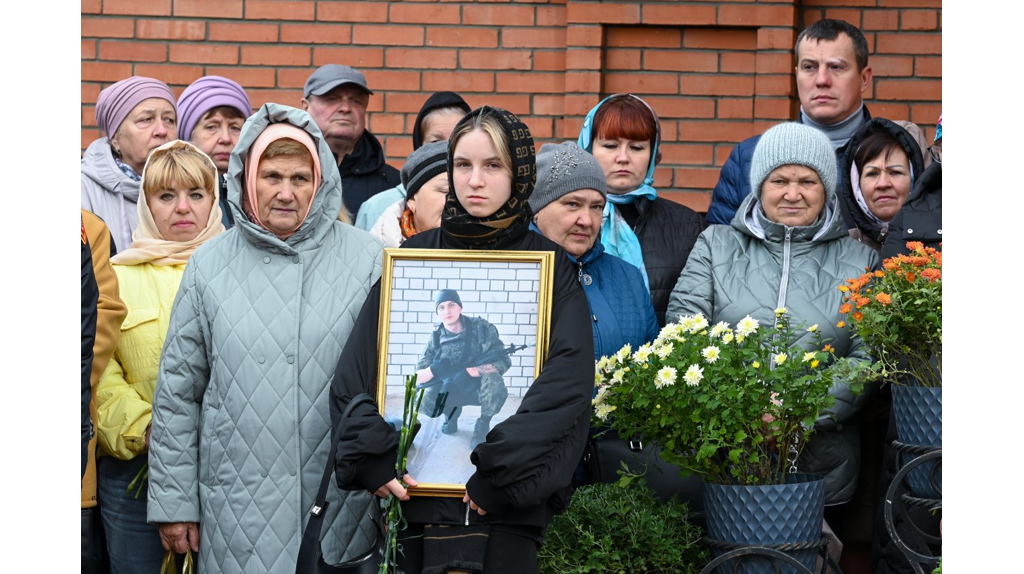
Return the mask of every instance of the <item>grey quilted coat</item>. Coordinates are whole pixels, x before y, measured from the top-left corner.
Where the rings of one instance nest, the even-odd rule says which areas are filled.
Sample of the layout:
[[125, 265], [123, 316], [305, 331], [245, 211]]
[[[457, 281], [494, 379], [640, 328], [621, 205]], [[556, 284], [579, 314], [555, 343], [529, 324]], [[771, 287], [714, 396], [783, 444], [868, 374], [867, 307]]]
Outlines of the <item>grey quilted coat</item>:
[[[342, 203], [341, 183], [332, 155], [313, 119], [304, 111], [268, 103], [247, 120], [229, 162], [228, 194], [236, 225], [196, 251], [188, 262], [173, 309], [154, 396], [150, 458], [148, 520], [157, 523], [199, 522], [200, 532], [199, 573], [294, 573], [302, 530], [327, 462], [330, 437], [329, 390], [334, 370], [365, 297], [382, 272], [382, 245], [366, 233], [336, 220]], [[289, 122], [311, 134], [317, 145], [324, 178], [307, 218], [294, 235], [283, 241], [248, 219], [240, 207], [245, 152], [270, 122]], [[367, 513], [372, 497], [362, 492], [343, 493], [331, 485], [323, 548], [325, 560], [332, 564], [368, 549], [373, 531]]]
[[[740, 206], [730, 225], [712, 225], [701, 234], [670, 297], [666, 321], [676, 321], [680, 315], [704, 314], [712, 324], [723, 320], [734, 325], [748, 313], [763, 323], [774, 323], [774, 308], [787, 307], [796, 326], [803, 322], [807, 328], [817, 323], [825, 341], [831, 343], [838, 357], [868, 358], [867, 351], [860, 338], [847, 329], [836, 328], [843, 295], [837, 288], [845, 279], [862, 275], [867, 267], [875, 268], [880, 261], [874, 250], [850, 238], [840, 212], [836, 193], [828, 194], [822, 214], [808, 227], [788, 227], [765, 218], [757, 194], [751, 192]], [[839, 504], [850, 499], [855, 491], [860, 460], [859, 431], [856, 415], [875, 389], [869, 388], [855, 397], [846, 383], [836, 382], [830, 392], [836, 399], [834, 406], [820, 416], [798, 466], [799, 471], [826, 475], [826, 505]], [[813, 343], [808, 333], [801, 341], [808, 347]]]

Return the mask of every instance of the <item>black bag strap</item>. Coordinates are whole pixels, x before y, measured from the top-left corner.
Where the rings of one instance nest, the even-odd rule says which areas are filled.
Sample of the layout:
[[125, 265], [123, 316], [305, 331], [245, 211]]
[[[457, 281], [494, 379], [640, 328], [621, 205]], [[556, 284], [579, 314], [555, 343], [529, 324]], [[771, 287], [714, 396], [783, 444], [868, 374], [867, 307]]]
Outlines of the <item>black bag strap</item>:
[[[320, 539], [327, 508], [329, 504], [326, 499], [327, 492], [334, 469], [336, 458], [335, 454], [346, 423], [355, 408], [364, 403], [374, 403], [373, 397], [366, 393], [362, 393], [352, 398], [344, 411], [339, 422], [339, 427], [336, 437], [332, 442], [327, 462], [319, 489], [302, 537], [296, 568], [298, 574], [318, 572], [318, 564], [321, 560], [320, 551]], [[372, 515], [378, 531], [382, 531], [378, 515]], [[376, 552], [382, 538], [378, 535], [377, 540], [378, 544], [371, 548], [371, 552]]]

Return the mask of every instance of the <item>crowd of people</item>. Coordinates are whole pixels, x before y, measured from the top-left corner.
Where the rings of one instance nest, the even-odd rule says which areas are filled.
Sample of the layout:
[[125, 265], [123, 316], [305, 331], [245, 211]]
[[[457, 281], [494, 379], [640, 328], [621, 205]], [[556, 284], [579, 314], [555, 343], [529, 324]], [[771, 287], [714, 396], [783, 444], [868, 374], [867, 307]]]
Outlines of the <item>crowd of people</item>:
[[[412, 125], [413, 151], [400, 171], [386, 163], [383, 146], [365, 126], [371, 91], [362, 72], [331, 63], [311, 73], [300, 102], [266, 104], [254, 112], [244, 87], [219, 75], [199, 78], [177, 97], [158, 79], [133, 76], [104, 88], [96, 104], [97, 123], [103, 134], [82, 156], [82, 485], [83, 571], [156, 572], [166, 552], [195, 552], [201, 572], [292, 572], [306, 516], [313, 503], [334, 435], [340, 434], [322, 546], [325, 562], [336, 563], [365, 552], [375, 538], [374, 497], [399, 496], [408, 526], [401, 534], [403, 571], [532, 572], [547, 524], [570, 500], [573, 486], [586, 481], [578, 466], [589, 436], [594, 361], [629, 343], [638, 348], [680, 315], [701, 312], [711, 322], [772, 318], [775, 307], [787, 307], [797, 321], [821, 325], [838, 356], [870, 360], [857, 334], [837, 327], [841, 294], [835, 287], [914, 240], [941, 243], [941, 120], [930, 148], [916, 125], [872, 117], [862, 99], [872, 77], [866, 41], [858, 28], [838, 20], [820, 20], [799, 34], [795, 48], [800, 115], [736, 146], [722, 169], [707, 216], [660, 196], [653, 177], [660, 159], [661, 129], [656, 109], [635, 94], [616, 94], [599, 101], [585, 118], [577, 141], [536, 146], [528, 125], [512, 112], [485, 105], [474, 110], [455, 92], [437, 92], [427, 99]], [[543, 367], [514, 415], [493, 426], [484, 407], [472, 438], [473, 473], [463, 498], [410, 497], [416, 478], [394, 476], [398, 432], [370, 404], [359, 403], [341, 426], [349, 402], [362, 393], [376, 394], [383, 247], [555, 252], [548, 347]], [[874, 547], [875, 572], [910, 572], [875, 521], [883, 478], [886, 394], [870, 387], [858, 396], [836, 383], [834, 407], [820, 417], [799, 468], [826, 476], [826, 520], [838, 541]], [[436, 294], [438, 358], [458, 352], [459, 333], [476, 327], [453, 289]], [[479, 405], [497, 405], [503, 365], [467, 367], [465, 377], [481, 381]], [[441, 363], [431, 356], [417, 365], [424, 380], [440, 375]]]

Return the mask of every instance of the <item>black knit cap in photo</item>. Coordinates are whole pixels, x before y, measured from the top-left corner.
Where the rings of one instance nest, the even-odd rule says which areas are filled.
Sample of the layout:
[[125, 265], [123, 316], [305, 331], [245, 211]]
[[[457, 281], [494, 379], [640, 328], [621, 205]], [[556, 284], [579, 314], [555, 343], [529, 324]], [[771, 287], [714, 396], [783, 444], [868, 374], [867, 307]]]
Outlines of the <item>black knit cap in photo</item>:
[[454, 137], [467, 124], [473, 124], [488, 116], [495, 117], [504, 131], [510, 147], [509, 152], [512, 162], [512, 188], [510, 198], [494, 213], [487, 217], [479, 218], [470, 215], [460, 203], [455, 192], [453, 173], [453, 161], [448, 161], [449, 190], [442, 215], [441, 228], [442, 232], [452, 244], [468, 249], [500, 249], [517, 241], [528, 232], [532, 211], [528, 203], [536, 183], [536, 154], [534, 141], [527, 125], [514, 114], [504, 109], [484, 106], [467, 114], [456, 126], [448, 143], [448, 157], [454, 159], [455, 147]]
[[443, 302], [450, 301], [454, 302], [463, 308], [463, 304], [457, 291], [453, 289], [443, 289], [436, 294], [435, 301], [435, 308]]
[[401, 180], [406, 192], [406, 199], [412, 199], [423, 185], [434, 177], [447, 172], [447, 141], [439, 141], [426, 144], [411, 153], [401, 171]]
[[421, 125], [424, 118], [432, 111], [441, 108], [448, 108], [452, 107], [461, 109], [465, 113], [469, 113], [472, 109], [459, 94], [449, 91], [443, 91], [441, 92], [436, 92], [429, 97], [421, 108], [416, 118], [412, 135], [413, 141], [413, 149], [416, 150], [423, 146], [423, 136]]

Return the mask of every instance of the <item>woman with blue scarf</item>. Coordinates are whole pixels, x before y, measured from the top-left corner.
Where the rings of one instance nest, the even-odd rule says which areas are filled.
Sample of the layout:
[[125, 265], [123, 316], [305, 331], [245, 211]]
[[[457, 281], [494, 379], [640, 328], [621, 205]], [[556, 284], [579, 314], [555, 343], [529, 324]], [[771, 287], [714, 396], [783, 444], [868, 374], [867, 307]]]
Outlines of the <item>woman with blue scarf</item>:
[[607, 253], [623, 259], [640, 270], [660, 324], [673, 321], [675, 317], [665, 317], [669, 296], [699, 235], [708, 226], [702, 216], [685, 206], [660, 197], [653, 186], [655, 165], [659, 162], [660, 129], [656, 112], [645, 102], [633, 94], [615, 94], [603, 100], [588, 113], [578, 140], [578, 146], [594, 155], [605, 174], [608, 194], [601, 225], [601, 241]]

